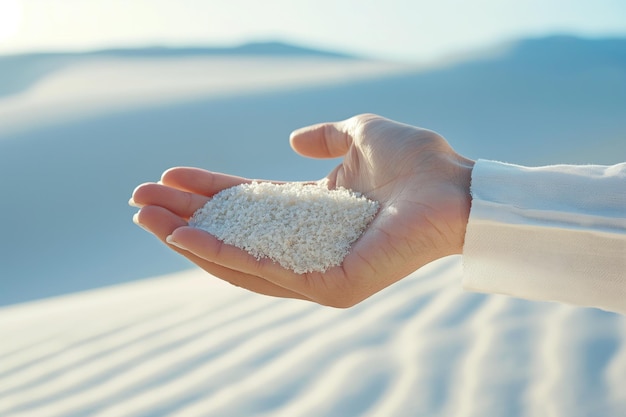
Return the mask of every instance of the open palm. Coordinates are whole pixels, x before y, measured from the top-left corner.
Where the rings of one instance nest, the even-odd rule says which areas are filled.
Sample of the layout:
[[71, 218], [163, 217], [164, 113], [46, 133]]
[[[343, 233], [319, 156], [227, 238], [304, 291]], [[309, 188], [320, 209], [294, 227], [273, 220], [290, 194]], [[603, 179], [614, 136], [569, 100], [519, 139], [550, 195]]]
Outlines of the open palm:
[[470, 205], [469, 186], [472, 162], [455, 153], [445, 140], [434, 132], [395, 122], [373, 115], [360, 115], [342, 122], [321, 124], [298, 130], [292, 134], [291, 144], [295, 151], [305, 156], [319, 158], [343, 157], [343, 161], [326, 177], [330, 187], [341, 186], [357, 191], [380, 203], [379, 212], [365, 232], [355, 243], [342, 265], [320, 273], [296, 274], [267, 259], [256, 259], [241, 249], [224, 244], [206, 232], [187, 226], [187, 219], [213, 195], [224, 189], [251, 180], [192, 168], [174, 168], [164, 172], [160, 184], [142, 184], [133, 193], [133, 202], [142, 208], [136, 216], [136, 221], [174, 249], [208, 272], [233, 284], [262, 294], [305, 299], [337, 307], [347, 307], [357, 303], [432, 261], [441, 257], [461, 252]]

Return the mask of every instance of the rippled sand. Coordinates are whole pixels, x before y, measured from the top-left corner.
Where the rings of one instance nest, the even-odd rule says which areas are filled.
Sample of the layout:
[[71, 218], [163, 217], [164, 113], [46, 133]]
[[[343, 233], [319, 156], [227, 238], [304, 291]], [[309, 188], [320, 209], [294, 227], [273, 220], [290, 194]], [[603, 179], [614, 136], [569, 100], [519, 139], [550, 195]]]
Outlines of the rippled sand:
[[17, 416], [339, 416], [621, 416], [626, 406], [626, 318], [605, 312], [463, 292], [460, 288], [460, 262], [454, 257], [433, 264], [350, 310], [337, 310], [299, 301], [268, 298], [226, 285], [198, 270], [119, 286], [0, 309], [0, 415]]

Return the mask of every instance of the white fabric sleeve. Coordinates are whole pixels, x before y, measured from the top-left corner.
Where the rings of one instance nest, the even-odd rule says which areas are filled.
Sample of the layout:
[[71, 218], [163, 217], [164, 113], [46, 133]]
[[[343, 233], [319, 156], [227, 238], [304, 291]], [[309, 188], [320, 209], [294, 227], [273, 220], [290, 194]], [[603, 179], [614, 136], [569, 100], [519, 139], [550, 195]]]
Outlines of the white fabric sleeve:
[[535, 300], [558, 301], [576, 305], [595, 307], [626, 314], [626, 163], [610, 166], [589, 165], [585, 166], [560, 165], [532, 168], [479, 159], [473, 168], [471, 189], [472, 203], [463, 252], [464, 275], [463, 286], [466, 290], [503, 294]]

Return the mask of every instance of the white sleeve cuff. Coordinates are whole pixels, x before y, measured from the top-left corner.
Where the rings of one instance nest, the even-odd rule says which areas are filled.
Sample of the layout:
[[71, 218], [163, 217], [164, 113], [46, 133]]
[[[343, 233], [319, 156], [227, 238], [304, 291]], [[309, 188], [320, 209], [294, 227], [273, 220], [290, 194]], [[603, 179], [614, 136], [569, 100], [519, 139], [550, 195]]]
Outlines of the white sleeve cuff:
[[490, 161], [478, 160], [473, 169], [471, 190], [472, 204], [463, 253], [464, 272], [463, 285], [467, 290], [504, 294], [536, 300], [559, 301], [572, 304], [596, 307], [626, 314], [626, 163], [610, 166], [576, 166], [560, 165], [537, 168], [530, 168]]

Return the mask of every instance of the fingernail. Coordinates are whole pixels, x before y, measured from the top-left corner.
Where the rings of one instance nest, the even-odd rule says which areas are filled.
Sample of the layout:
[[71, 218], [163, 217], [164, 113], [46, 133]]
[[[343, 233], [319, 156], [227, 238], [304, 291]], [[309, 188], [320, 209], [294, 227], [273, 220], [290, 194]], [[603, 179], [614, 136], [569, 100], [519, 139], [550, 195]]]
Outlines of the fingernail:
[[182, 245], [176, 241], [174, 239], [172, 235], [170, 235], [166, 237], [166, 242], [171, 245], [179, 248], [180, 249], [186, 250], [186, 248]]
[[131, 197], [128, 202], [129, 206], [139, 208], [141, 208], [141, 206], [135, 202], [133, 198]]
[[144, 229], [144, 230], [148, 230], [144, 225], [140, 223], [139, 218], [139, 212], [138, 212], [134, 214], [132, 218], [133, 222], [138, 226]]

